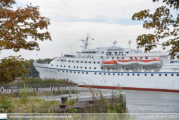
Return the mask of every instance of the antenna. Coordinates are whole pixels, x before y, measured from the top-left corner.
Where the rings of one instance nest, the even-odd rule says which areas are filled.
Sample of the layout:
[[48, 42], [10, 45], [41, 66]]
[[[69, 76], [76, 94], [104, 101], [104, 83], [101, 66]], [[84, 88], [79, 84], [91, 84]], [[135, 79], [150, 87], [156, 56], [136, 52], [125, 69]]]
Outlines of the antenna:
[[129, 49], [130, 48], [131, 40], [128, 41], [129, 45]]

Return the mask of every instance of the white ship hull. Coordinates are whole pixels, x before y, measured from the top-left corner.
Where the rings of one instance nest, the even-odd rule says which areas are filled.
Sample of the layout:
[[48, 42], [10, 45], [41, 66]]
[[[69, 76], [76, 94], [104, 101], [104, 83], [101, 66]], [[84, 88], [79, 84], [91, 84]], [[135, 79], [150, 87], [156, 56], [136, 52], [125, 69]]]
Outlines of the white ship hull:
[[[42, 64], [35, 63], [36, 68], [40, 73], [40, 77], [44, 79], [47, 78], [64, 79], [68, 79], [73, 81], [74, 82], [79, 84], [79, 86], [84, 87], [87, 85], [94, 87], [105, 88], [114, 89], [120, 86], [124, 89], [139, 90], [147, 90], [160, 91], [179, 92], [179, 76], [176, 75], [179, 74], [179, 72], [119, 72], [99, 71], [92, 71], [78, 70], [66, 69], [62, 69], [46, 67], [42, 66]], [[170, 75], [174, 74], [173, 75], [173, 76]]]

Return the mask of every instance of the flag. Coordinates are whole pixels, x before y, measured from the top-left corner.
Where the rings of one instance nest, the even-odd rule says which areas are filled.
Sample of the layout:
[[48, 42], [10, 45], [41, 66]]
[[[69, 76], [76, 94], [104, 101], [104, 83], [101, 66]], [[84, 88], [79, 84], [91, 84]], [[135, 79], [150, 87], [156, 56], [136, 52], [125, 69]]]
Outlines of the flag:
[[88, 37], [85, 39], [88, 40]]
[[94, 38], [91, 39], [94, 40]]

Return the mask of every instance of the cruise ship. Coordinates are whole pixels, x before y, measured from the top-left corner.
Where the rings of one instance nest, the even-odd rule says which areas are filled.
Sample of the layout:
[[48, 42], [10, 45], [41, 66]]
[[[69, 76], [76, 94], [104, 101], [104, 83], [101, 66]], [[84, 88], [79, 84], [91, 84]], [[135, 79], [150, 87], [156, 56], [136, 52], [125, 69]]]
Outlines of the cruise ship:
[[[124, 48], [116, 46], [117, 41], [113, 41], [113, 46], [107, 47], [99, 47], [95, 49], [87, 49], [88, 44], [91, 39], [88, 34], [86, 40], [80, 39], [84, 44], [82, 51], [71, 54], [62, 54], [61, 56], [54, 58], [50, 64], [43, 64], [34, 62], [34, 66], [39, 72], [42, 79], [48, 78], [59, 79], [68, 79], [76, 83], [81, 87], [85, 87], [89, 86], [94, 88], [115, 89], [119, 87], [123, 89], [132, 90], [157, 91], [174, 92], [179, 92], [179, 59], [170, 60], [169, 52], [151, 52], [145, 53], [140, 50], [128, 48]], [[130, 46], [131, 41], [129, 41]]]

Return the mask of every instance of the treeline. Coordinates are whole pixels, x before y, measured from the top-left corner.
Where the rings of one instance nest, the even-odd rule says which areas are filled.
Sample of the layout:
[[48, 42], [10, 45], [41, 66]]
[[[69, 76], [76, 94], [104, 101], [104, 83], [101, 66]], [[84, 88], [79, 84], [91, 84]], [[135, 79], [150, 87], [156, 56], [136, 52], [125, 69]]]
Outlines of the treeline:
[[[30, 67], [26, 61], [25, 68], [29, 69], [29, 74], [24, 76], [27, 77], [39, 77], [39, 73], [35, 68], [33, 64], [35, 61], [35, 60], [34, 59], [30, 59], [29, 62], [31, 66]], [[49, 59], [40, 59], [36, 60], [37, 63], [49, 64], [53, 59], [47, 58]]]

